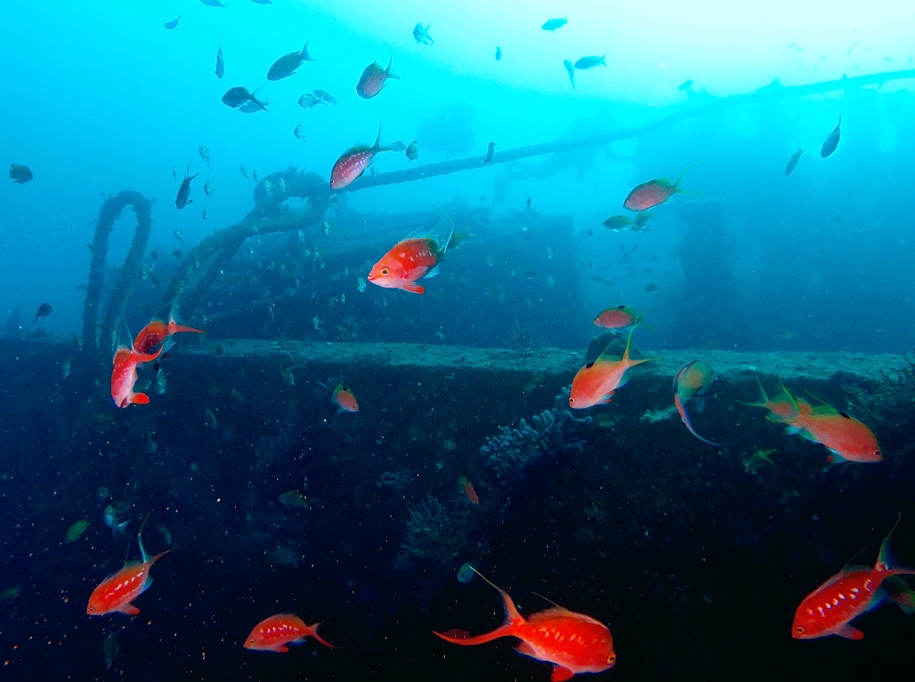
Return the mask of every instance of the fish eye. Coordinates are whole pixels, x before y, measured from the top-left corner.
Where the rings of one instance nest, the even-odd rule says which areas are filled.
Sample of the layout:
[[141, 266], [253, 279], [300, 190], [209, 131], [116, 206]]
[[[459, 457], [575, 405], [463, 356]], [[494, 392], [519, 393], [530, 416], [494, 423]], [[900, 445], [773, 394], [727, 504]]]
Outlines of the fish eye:
[[594, 364], [593, 360], [592, 362], [587, 363], [585, 367], [586, 369], [590, 369]]
[[880, 450], [878, 449], [874, 451], [874, 455], [879, 458], [880, 457], [882, 457], [882, 454]]
[[616, 663], [616, 658], [615, 654], [612, 654], [608, 656], [607, 661], [608, 665], [612, 665]]
[[804, 634], [806, 631], [805, 627], [800, 625], [795, 628], [795, 632], [798, 634]]
[[383, 268], [380, 272], [381, 275], [383, 276], [387, 276], [389, 273], [389, 268]]

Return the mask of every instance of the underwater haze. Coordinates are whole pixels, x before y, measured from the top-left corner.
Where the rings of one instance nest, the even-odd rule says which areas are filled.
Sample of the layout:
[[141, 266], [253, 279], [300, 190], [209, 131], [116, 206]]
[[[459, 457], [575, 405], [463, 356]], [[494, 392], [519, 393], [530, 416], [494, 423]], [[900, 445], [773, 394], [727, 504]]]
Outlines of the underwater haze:
[[0, 680], [400, 680], [733, 679], [862, 679], [912, 676], [912, 663], [898, 651], [915, 635], [915, 511], [912, 430], [915, 426], [915, 246], [911, 180], [915, 173], [915, 3], [901, 0], [585, 2], [202, 0], [7, 2], [0, 7], [2, 81], [0, 215], [0, 539]]

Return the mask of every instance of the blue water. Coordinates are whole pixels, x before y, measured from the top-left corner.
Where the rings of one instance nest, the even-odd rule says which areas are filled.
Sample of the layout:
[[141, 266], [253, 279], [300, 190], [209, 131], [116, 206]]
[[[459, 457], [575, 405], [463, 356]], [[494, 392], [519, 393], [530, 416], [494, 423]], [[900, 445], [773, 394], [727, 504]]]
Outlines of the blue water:
[[[167, 290], [181, 262], [205, 237], [244, 220], [266, 188], [253, 180], [294, 167], [328, 181], [335, 161], [354, 145], [417, 141], [418, 161], [394, 151], [377, 155], [376, 176], [477, 156], [472, 170], [339, 193], [319, 222], [284, 234], [251, 236], [183, 322], [208, 328], [210, 344], [238, 338], [463, 345], [529, 351], [542, 345], [581, 352], [596, 332], [590, 320], [604, 308], [625, 304], [647, 313], [638, 343], [649, 349], [903, 353], [915, 346], [910, 189], [915, 163], [915, 102], [912, 72], [862, 86], [854, 78], [915, 68], [906, 32], [915, 15], [906, 3], [837, 3], [811, 9], [779, 1], [743, 14], [728, 2], [662, 3], [648, 17], [636, 3], [463, 3], [435, 8], [419, 2], [381, 3], [230, 0], [224, 9], [191, 0], [138, 3], [49, 1], [0, 7], [2, 161], [29, 166], [35, 176], [29, 183], [0, 182], [0, 319], [7, 339], [80, 341], [91, 242], [102, 201], [124, 189], [154, 200], [152, 233], [141, 262], [155, 277], [134, 278], [115, 334], [122, 344], [153, 315], [181, 308]], [[700, 531], [681, 516], [703, 497], [701, 475], [680, 484], [675, 464], [657, 475], [631, 452], [617, 480], [670, 510], [645, 512], [647, 524], [663, 528], [668, 512], [681, 520], [653, 544], [629, 528], [599, 550], [628, 563], [644, 594], [601, 582], [599, 566], [560, 565], [551, 576], [525, 574], [525, 556], [576, 532], [572, 512], [548, 492], [598, 499], [597, 471], [538, 469], [523, 489], [544, 507], [470, 523], [473, 511], [452, 486], [436, 498], [473, 537], [450, 564], [394, 566], [409, 508], [431, 510], [426, 489], [411, 488], [411, 469], [454, 468], [455, 458], [419, 400], [384, 422], [333, 423], [325, 395], [296, 402], [320, 417], [306, 421], [276, 394], [270, 429], [240, 406], [264, 386], [242, 374], [235, 383], [170, 375], [171, 390], [128, 425], [64, 392], [45, 393], [18, 374], [5, 391], [7, 451], [0, 454], [9, 512], [0, 590], [21, 586], [16, 596], [0, 597], [0, 663], [16, 680], [49, 673], [56, 679], [115, 679], [119, 670], [140, 679], [308, 679], [311, 663], [326, 680], [380, 675], [547, 679], [546, 665], [517, 663], [507, 649], [465, 649], [452, 670], [450, 650], [425, 637], [431, 628], [485, 630], [500, 606], [489, 590], [458, 568], [512, 562], [527, 581], [508, 591], [573, 595], [600, 620], [624, 623], [616, 650], [638, 664], [605, 675], [702, 680], [703, 655], [690, 658], [689, 622], [731, 631], [759, 616], [741, 610], [729, 561], [791, 573], [799, 549], [772, 550], [793, 525], [784, 517], [767, 524], [761, 506], [751, 528], [725, 520], [727, 505], [704, 510]], [[136, 530], [146, 512], [198, 549], [169, 555], [175, 599], [150, 618], [89, 620], [82, 605], [88, 591], [119, 564], [128, 543], [99, 527], [106, 502], [129, 499]], [[423, 297], [360, 282], [385, 251], [417, 227], [447, 235], [451, 221], [466, 240], [450, 252]], [[300, 651], [265, 662], [239, 644], [254, 617], [310, 605], [352, 652]], [[275, 504], [287, 487], [272, 468], [321, 492], [330, 534], [348, 539], [343, 548], [323, 539], [288, 539], [288, 512]], [[683, 173], [679, 192], [654, 210], [646, 232], [604, 227], [638, 184]], [[491, 142], [497, 153], [643, 126], [694, 107], [698, 114], [654, 131], [607, 143], [489, 164], [481, 162]], [[422, 466], [398, 459], [359, 465], [379, 448], [374, 437], [393, 422], [426, 442]], [[221, 440], [214, 452], [201, 414], [177, 428], [168, 416], [189, 414], [179, 395], [203, 394], [216, 385]], [[134, 215], [128, 208], [115, 223], [105, 273], [107, 298], [132, 238]], [[862, 501], [885, 485], [899, 495], [908, 470], [901, 455], [898, 478], [851, 479], [831, 492]], [[507, 425], [549, 409], [562, 386], [539, 386], [536, 405], [487, 414], [483, 424]], [[375, 98], [361, 99], [354, 88], [365, 66], [390, 61], [395, 75]], [[313, 59], [282, 81], [265, 80], [271, 63], [306, 43]], [[879, 540], [890, 503], [856, 516], [856, 541]], [[270, 110], [244, 114], [219, 100], [238, 85], [255, 92]], [[61, 560], [60, 539], [71, 522], [89, 517], [92, 547], [77, 545]], [[197, 470], [223, 487], [231, 512], [189, 491]], [[688, 614], [661, 633], [635, 623], [639, 611]], [[392, 496], [372, 520], [361, 518], [361, 486]], [[847, 559], [833, 544], [853, 543], [834, 523], [832, 547], [817, 546], [825, 566]], [[120, 658], [105, 672], [100, 642], [111, 632], [123, 640]], [[156, 465], [139, 474], [122, 456], [145, 446]], [[594, 55], [607, 63], [575, 72], [574, 88], [562, 62]], [[786, 598], [762, 621], [782, 630], [795, 604]], [[339, 100], [305, 110], [296, 101], [319, 87]], [[792, 498], [789, 479], [772, 487], [772, 517]], [[727, 594], [729, 622], [718, 622], [701, 608]], [[193, 175], [190, 204], [178, 210], [174, 201], [184, 174]], [[715, 579], [703, 580], [703, 536], [717, 564]], [[107, 365], [90, 379], [109, 410]], [[841, 117], [841, 139], [827, 159], [819, 149]], [[25, 373], [51, 387], [61, 369], [43, 367]], [[846, 519], [829, 490], [806, 491]], [[430, 24], [431, 45], [413, 39], [415, 23]], [[703, 108], [747, 93], [751, 100], [707, 112]], [[359, 543], [377, 544], [384, 557], [360, 558]], [[776, 586], [766, 585], [747, 600], [778, 599]], [[894, 611], [891, 632], [911, 632], [911, 623]], [[326, 463], [347, 447], [345, 475]], [[41, 661], [51, 653], [67, 663], [51, 674]], [[799, 146], [806, 150], [789, 176], [784, 165]], [[833, 81], [833, 86], [811, 94], [791, 88]], [[567, 15], [569, 24], [547, 32], [542, 22]], [[136, 445], [136, 435], [157, 433], [157, 446]], [[219, 47], [225, 56], [225, 77], [213, 73]], [[587, 536], [580, 546], [582, 563], [595, 556]], [[311, 387], [330, 378], [300, 376], [297, 383]], [[256, 445], [257, 462], [233, 465]], [[592, 450], [610, 440], [588, 431]], [[310, 204], [289, 198], [285, 206], [303, 212]], [[93, 500], [99, 485], [112, 489], [110, 498]], [[908, 437], [886, 435], [903, 453]], [[677, 651], [654, 650], [654, 635]], [[54, 310], [32, 322], [42, 302]], [[207, 613], [192, 608], [201, 593]], [[76, 664], [91, 656], [92, 672]]]

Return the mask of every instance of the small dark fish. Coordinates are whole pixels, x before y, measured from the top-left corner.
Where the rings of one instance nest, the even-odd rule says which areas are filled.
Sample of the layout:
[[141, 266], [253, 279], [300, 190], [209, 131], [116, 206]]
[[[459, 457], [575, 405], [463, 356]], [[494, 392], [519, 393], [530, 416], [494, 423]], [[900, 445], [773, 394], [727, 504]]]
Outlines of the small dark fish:
[[267, 112], [266, 105], [256, 98], [254, 93], [249, 92], [247, 88], [239, 86], [231, 88], [224, 94], [221, 100], [225, 105], [231, 108], [238, 108], [249, 102], [259, 109]]
[[632, 222], [632, 231], [643, 231], [648, 230], [648, 223], [652, 216], [652, 212], [647, 210], [638, 213]]
[[590, 56], [584, 57], [575, 62], [574, 68], [581, 70], [589, 69], [599, 65], [607, 66], [605, 60], [606, 55], [600, 56], [602, 57]]
[[183, 258], [183, 255], [179, 248], [175, 248], [171, 253], [172, 256], [179, 260]]
[[416, 140], [413, 140], [407, 147], [405, 151], [405, 155], [408, 160], [413, 161], [418, 159], [418, 145]]
[[204, 184], [203, 188], [206, 196], [210, 196], [212, 193], [211, 183], [209, 180]]
[[177, 172], [176, 167], [173, 166], [172, 169], [173, 178], [176, 179], [177, 179]]
[[10, 166], [9, 176], [12, 181], [18, 184], [23, 184], [32, 180], [34, 176], [30, 168], [25, 165], [15, 164], [11, 163]]
[[273, 4], [273, 0], [250, 0], [255, 4], [265, 5], [269, 5]]
[[678, 85], [678, 90], [682, 92], [687, 90], [690, 89], [694, 82], [693, 80], [685, 80], [679, 87]]
[[645, 287], [645, 291], [649, 293], [658, 293], [659, 289], [655, 284], [651, 283]]
[[225, 71], [225, 64], [223, 52], [222, 47], [222, 42], [220, 42], [217, 51], [216, 55], [215, 74], [218, 79], [222, 79], [224, 75]]
[[307, 51], [308, 42], [306, 42], [301, 51], [291, 52], [277, 59], [272, 65], [268, 71], [267, 80], [276, 81], [295, 74], [297, 68], [302, 65], [305, 61], [314, 61]]
[[202, 218], [203, 220], [207, 220], [207, 211], [205, 208], [202, 212]]
[[417, 23], [413, 31], [413, 36], [415, 39], [417, 44], [421, 43], [425, 45], [431, 45], [435, 42], [428, 33], [431, 23], [424, 28], [421, 23]]
[[[247, 114], [256, 113], [262, 111], [267, 111], [266, 107], [270, 105], [269, 99], [265, 98], [264, 102], [248, 101], [243, 103], [238, 107], [239, 112]], [[257, 90], [252, 94], [256, 94]]]
[[170, 30], [176, 28], [181, 18], [181, 14], [175, 19], [167, 22], [163, 25], [166, 30]]
[[35, 317], [33, 321], [33, 326], [39, 318], [46, 317], [50, 315], [53, 309], [53, 305], [46, 303], [41, 303], [36, 312]]
[[545, 22], [541, 27], [543, 30], [554, 31], [564, 26], [568, 23], [566, 18], [557, 18], [555, 19], [551, 19]]
[[798, 163], [801, 156], [805, 151], [803, 147], [799, 146], [798, 150], [790, 157], [785, 168], [784, 173], [786, 176], [791, 174], [795, 169]]
[[218, 8], [223, 8], [223, 9], [227, 6], [219, 0], [200, 0], [201, 3], [207, 6]]
[[296, 138], [303, 142], [306, 142], [306, 137], [304, 128], [302, 124], [298, 124], [294, 130], [294, 134]]
[[155, 250], [151, 250], [149, 255], [152, 260], [157, 261], [159, 256], [157, 251]]
[[610, 217], [603, 222], [603, 226], [609, 229], [616, 230], [624, 229], [632, 224], [632, 220], [626, 216], [622, 215], [616, 215]]
[[842, 115], [840, 114], [839, 120], [836, 126], [826, 139], [821, 147], [820, 154], [822, 158], [828, 158], [836, 149], [840, 140], [840, 130]]
[[495, 142], [489, 142], [487, 152], [483, 159], [483, 163], [484, 165], [492, 161], [494, 155], [495, 149]]
[[334, 105], [338, 104], [338, 99], [334, 97], [329, 93], [322, 89], [313, 89], [313, 94], [320, 98], [324, 102]]
[[208, 147], [205, 145], [200, 145], [198, 148], [198, 152], [202, 160], [207, 164], [208, 168], [211, 168], [210, 161], [210, 155]]
[[189, 198], [191, 186], [190, 185], [192, 180], [197, 177], [197, 174], [190, 176], [186, 174], [179, 188], [175, 203], [178, 210], [182, 209], [187, 205], [193, 202], [193, 200]]
[[245, 179], [249, 179], [248, 171], [247, 171], [246, 167], [242, 164], [240, 164], [239, 169], [241, 173]]
[[526, 207], [529, 208], [531, 207], [532, 201], [531, 197], [529, 195], [526, 200]]
[[502, 57], [502, 51], [500, 46], [497, 46], [495, 54], [495, 58], [497, 61], [501, 61]]
[[114, 632], [108, 634], [103, 642], [103, 652], [106, 670], [109, 670], [119, 657], [119, 647]]
[[575, 88], [575, 79], [574, 70], [575, 72], [574, 66], [570, 60], [564, 60], [564, 65], [568, 73], [572, 87]]
[[298, 100], [298, 105], [304, 109], [310, 109], [322, 103], [324, 99], [313, 93], [304, 93]]

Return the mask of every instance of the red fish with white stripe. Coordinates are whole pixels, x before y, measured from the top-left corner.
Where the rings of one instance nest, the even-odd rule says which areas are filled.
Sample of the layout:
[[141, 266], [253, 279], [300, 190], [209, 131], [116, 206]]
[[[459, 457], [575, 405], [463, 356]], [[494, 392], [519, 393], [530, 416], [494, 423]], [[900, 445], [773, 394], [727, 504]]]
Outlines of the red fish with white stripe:
[[337, 648], [319, 636], [317, 630], [320, 624], [308, 625], [298, 617], [292, 614], [285, 613], [274, 615], [265, 619], [256, 625], [246, 640], [244, 645], [246, 649], [279, 653], [285, 653], [289, 651], [288, 644], [302, 644], [309, 636], [329, 648]]

